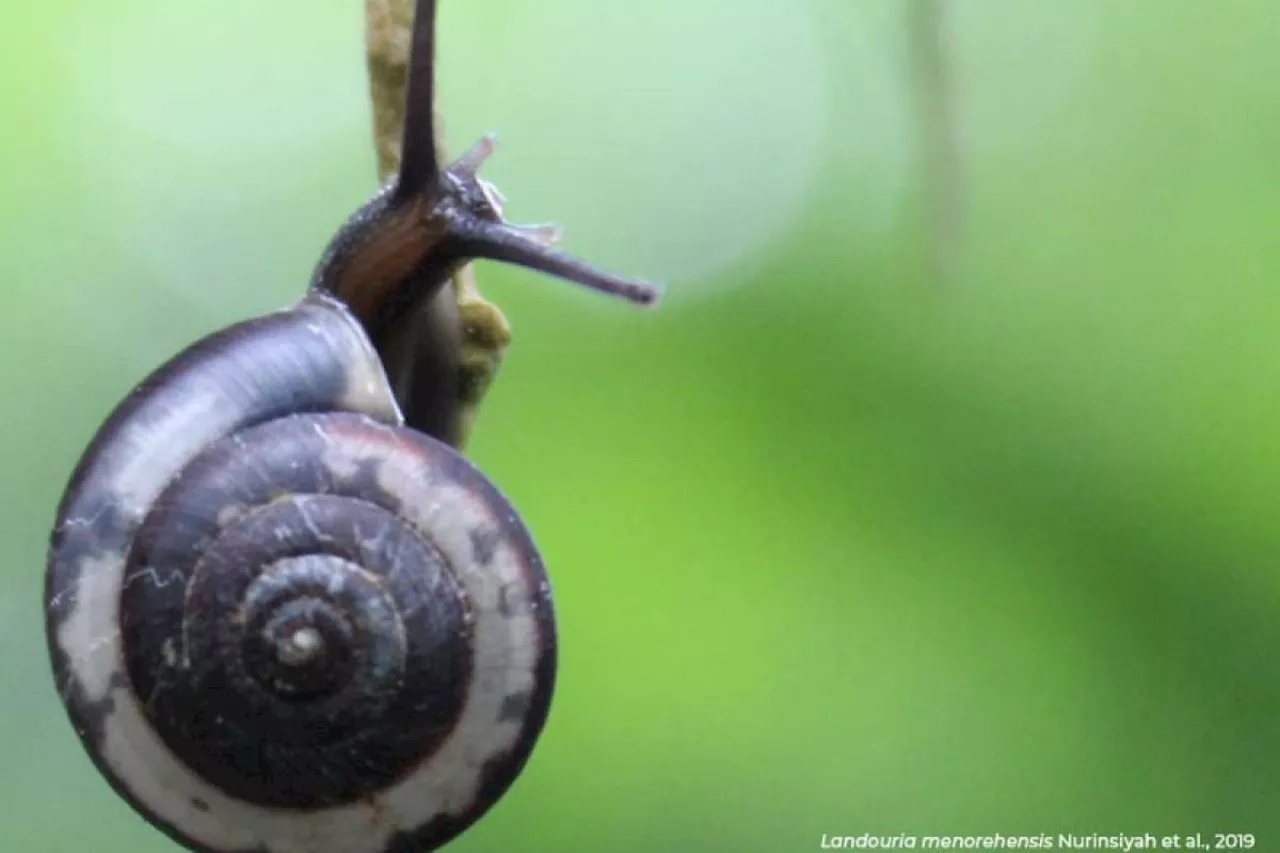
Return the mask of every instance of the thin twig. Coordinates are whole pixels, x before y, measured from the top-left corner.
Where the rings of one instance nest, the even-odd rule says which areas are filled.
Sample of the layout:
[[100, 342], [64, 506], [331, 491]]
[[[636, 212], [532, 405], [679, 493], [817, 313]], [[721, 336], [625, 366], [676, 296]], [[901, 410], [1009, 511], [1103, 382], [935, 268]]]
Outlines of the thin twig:
[[925, 222], [929, 271], [935, 280], [950, 281], [955, 277], [962, 261], [966, 226], [966, 204], [959, 107], [955, 75], [948, 52], [948, 0], [907, 0], [909, 61], [914, 102], [917, 157]]

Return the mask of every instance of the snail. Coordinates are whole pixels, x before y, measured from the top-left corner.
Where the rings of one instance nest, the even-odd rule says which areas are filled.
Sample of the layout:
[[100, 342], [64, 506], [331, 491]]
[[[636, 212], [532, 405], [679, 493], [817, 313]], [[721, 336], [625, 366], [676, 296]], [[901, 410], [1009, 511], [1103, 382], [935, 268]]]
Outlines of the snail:
[[333, 237], [300, 301], [286, 309], [234, 324], [191, 345], [142, 381], [108, 417], [78, 462], [57, 511], [47, 564], [45, 596], [47, 640], [56, 687], [82, 744], [105, 779], [141, 816], [187, 849], [204, 853], [420, 853], [438, 848], [472, 825], [503, 795], [524, 766], [547, 719], [556, 669], [556, 634], [548, 576], [536, 545], [515, 508], [459, 450], [458, 318], [447, 280], [476, 257], [514, 263], [642, 304], [657, 300], [652, 285], [602, 272], [550, 246], [552, 229], [506, 223], [499, 193], [477, 174], [494, 143], [488, 136], [451, 164], [439, 163], [434, 140], [434, 1], [418, 0], [414, 18], [400, 169]]

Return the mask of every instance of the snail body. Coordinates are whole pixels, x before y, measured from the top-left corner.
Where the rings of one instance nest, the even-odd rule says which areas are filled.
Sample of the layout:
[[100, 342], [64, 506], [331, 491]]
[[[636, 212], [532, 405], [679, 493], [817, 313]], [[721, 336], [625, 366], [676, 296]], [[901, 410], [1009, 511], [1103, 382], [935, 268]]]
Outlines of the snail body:
[[56, 515], [46, 575], [47, 639], [57, 688], [84, 747], [107, 780], [142, 816], [184, 846], [202, 853], [417, 853], [434, 850], [478, 819], [510, 786], [527, 760], [547, 717], [555, 678], [556, 640], [550, 588], [541, 556], [516, 510], [458, 450], [457, 318], [441, 291], [458, 266], [480, 256], [517, 263], [640, 302], [654, 301], [651, 287], [600, 272], [550, 247], [548, 228], [507, 225], [495, 190], [475, 175], [493, 145], [488, 137], [446, 169], [435, 163], [431, 101], [433, 2], [420, 0], [415, 21], [403, 158], [399, 174], [343, 227], [326, 252], [305, 295], [295, 306], [217, 331], [176, 356], [139, 385], [107, 419], [79, 461]]

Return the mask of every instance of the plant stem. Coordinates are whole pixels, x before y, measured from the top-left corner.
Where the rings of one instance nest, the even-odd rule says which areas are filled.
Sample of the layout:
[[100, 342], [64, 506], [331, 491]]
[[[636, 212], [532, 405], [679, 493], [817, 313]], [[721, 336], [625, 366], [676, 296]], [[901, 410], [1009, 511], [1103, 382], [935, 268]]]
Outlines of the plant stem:
[[909, 62], [915, 113], [917, 156], [927, 244], [927, 260], [930, 276], [936, 281], [951, 281], [957, 274], [961, 264], [965, 238], [966, 201], [964, 187], [964, 169], [954, 68], [948, 54], [948, 0], [907, 0], [907, 22]]
[[[374, 137], [380, 182], [388, 178], [398, 169], [405, 118], [406, 85], [414, 7], [413, 0], [365, 0], [367, 62], [369, 75]], [[459, 384], [464, 412], [462, 439], [469, 433], [480, 403], [495, 377], [511, 337], [510, 325], [498, 307], [483, 298], [477, 288], [472, 267], [468, 264], [453, 277], [453, 294], [457, 301], [462, 325], [461, 380]], [[443, 124], [438, 115], [436, 146], [442, 162], [448, 162], [442, 133]]]

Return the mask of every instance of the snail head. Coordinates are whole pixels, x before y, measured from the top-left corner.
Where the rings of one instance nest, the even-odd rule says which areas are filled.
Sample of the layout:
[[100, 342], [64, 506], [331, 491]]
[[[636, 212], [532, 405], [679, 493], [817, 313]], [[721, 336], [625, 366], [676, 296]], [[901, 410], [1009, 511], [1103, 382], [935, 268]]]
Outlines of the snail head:
[[523, 225], [508, 223], [502, 216], [506, 200], [493, 184], [479, 176], [480, 169], [496, 149], [496, 136], [488, 133], [452, 163], [443, 167], [438, 157], [435, 103], [435, 24], [436, 0], [418, 0], [412, 34], [401, 163], [389, 199], [393, 207], [416, 207], [433, 239], [432, 251], [462, 262], [478, 258], [516, 264], [645, 306], [655, 303], [660, 295], [655, 285], [605, 272], [553, 247], [562, 235], [560, 227], [549, 224]]

